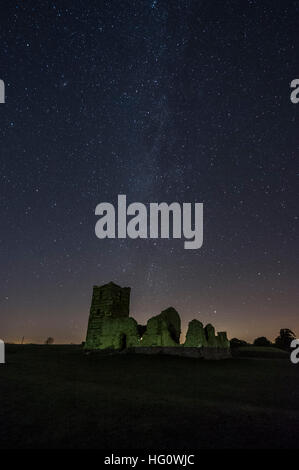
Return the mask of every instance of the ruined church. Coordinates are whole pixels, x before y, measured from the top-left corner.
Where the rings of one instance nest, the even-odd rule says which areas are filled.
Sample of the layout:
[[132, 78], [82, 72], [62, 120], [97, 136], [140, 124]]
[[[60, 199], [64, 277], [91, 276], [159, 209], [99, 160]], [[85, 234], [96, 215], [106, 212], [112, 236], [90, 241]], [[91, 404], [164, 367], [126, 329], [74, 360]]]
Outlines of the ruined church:
[[170, 354], [211, 359], [218, 359], [230, 357], [230, 345], [225, 332], [219, 332], [216, 336], [214, 327], [210, 324], [204, 326], [198, 319], [190, 320], [184, 344], [180, 344], [181, 324], [180, 316], [174, 308], [170, 307], [149, 319], [146, 326], [140, 325], [129, 315], [130, 287], [121, 287], [111, 282], [102, 286], [94, 286], [91, 304], [85, 348], [87, 350], [113, 350], [120, 351], [124, 350], [135, 353], [152, 354], [158, 353], [163, 354]]

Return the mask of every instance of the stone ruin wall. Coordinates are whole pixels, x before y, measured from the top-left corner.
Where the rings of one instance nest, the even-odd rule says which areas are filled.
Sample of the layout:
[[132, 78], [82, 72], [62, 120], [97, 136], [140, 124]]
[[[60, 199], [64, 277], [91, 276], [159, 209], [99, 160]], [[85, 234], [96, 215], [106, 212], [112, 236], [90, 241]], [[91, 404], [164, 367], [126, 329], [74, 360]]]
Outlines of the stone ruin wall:
[[129, 316], [130, 288], [126, 287], [122, 288], [111, 282], [102, 286], [94, 286], [91, 305], [85, 348], [89, 350], [103, 350], [107, 349], [118, 350], [125, 350], [137, 353], [152, 354], [158, 353], [165, 354], [177, 354], [190, 357], [221, 358], [230, 356], [230, 345], [225, 332], [219, 332], [216, 336], [214, 327], [210, 324], [204, 327], [202, 323], [195, 319], [189, 322], [185, 343], [180, 345], [181, 321], [178, 313], [172, 306], [148, 320], [146, 327], [137, 324], [135, 320]]

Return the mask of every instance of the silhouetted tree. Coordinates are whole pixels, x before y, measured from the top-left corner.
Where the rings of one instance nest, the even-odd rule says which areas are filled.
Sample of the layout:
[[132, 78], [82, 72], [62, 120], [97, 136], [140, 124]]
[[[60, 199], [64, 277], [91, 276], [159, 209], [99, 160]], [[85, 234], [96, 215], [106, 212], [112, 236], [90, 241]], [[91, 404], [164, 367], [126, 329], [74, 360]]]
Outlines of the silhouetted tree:
[[275, 344], [278, 348], [286, 350], [289, 350], [290, 348], [290, 344], [294, 338], [295, 340], [296, 338], [296, 337], [294, 333], [289, 329], [282, 329], [280, 330], [280, 334], [275, 340]]
[[255, 346], [259, 346], [264, 347], [271, 346], [271, 344], [270, 340], [269, 340], [265, 337], [259, 337], [255, 339], [253, 343]]
[[230, 340], [230, 344], [231, 348], [235, 348], [245, 346], [249, 345], [248, 344], [246, 341], [235, 338], [234, 338]]
[[45, 340], [45, 344], [50, 345], [54, 343], [54, 338], [50, 337], [49, 337]]

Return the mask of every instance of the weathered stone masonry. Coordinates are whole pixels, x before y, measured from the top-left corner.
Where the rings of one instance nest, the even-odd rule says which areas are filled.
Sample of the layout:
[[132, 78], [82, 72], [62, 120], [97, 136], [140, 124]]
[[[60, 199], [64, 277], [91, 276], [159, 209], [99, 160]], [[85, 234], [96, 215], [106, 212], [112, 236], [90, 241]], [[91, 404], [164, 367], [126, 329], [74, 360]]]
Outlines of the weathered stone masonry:
[[138, 344], [139, 336], [137, 328], [137, 323], [134, 319], [129, 317], [130, 288], [126, 287], [122, 288], [111, 282], [102, 286], [94, 286], [89, 319], [88, 329], [85, 347], [89, 349], [105, 349], [109, 348], [116, 349], [122, 349], [134, 346]]
[[214, 327], [209, 324], [204, 328], [201, 322], [195, 319], [189, 323], [185, 344], [180, 345], [181, 321], [178, 312], [171, 306], [160, 314], [149, 319], [145, 328], [138, 324], [133, 318], [129, 317], [130, 287], [122, 288], [111, 282], [102, 286], [94, 286], [89, 319], [85, 348], [89, 350], [108, 349], [121, 350], [125, 349], [131, 352], [150, 354], [175, 354], [192, 357], [223, 358], [230, 356], [230, 346], [225, 332], [221, 332], [216, 335]]

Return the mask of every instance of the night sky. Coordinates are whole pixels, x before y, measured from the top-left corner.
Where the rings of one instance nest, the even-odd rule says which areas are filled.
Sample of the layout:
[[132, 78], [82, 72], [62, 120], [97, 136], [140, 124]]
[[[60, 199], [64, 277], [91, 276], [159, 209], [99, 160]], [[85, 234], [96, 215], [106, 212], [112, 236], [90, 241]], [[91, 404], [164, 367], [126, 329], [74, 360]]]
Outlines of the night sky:
[[[263, 334], [273, 340], [280, 328], [287, 327], [299, 333], [298, 300], [298, 186], [299, 106], [290, 102], [290, 82], [299, 76], [299, 1], [241, 1], [173, 0], [103, 1], [99, 0], [21, 1], [1, 1], [0, 77], [6, 84], [6, 103], [0, 105], [1, 168], [0, 229], [0, 337], [7, 341], [43, 342], [50, 335], [57, 342], [80, 342], [85, 339], [92, 287], [113, 281], [123, 286], [131, 286], [131, 315], [141, 324], [171, 304], [180, 312], [184, 333], [191, 318], [213, 323], [218, 331], [226, 330], [230, 336], [250, 340]], [[129, 202], [204, 202], [204, 244], [200, 250], [185, 250], [183, 240], [99, 240], [95, 235], [95, 206], [101, 202], [116, 203], [118, 194], [126, 194]]]

